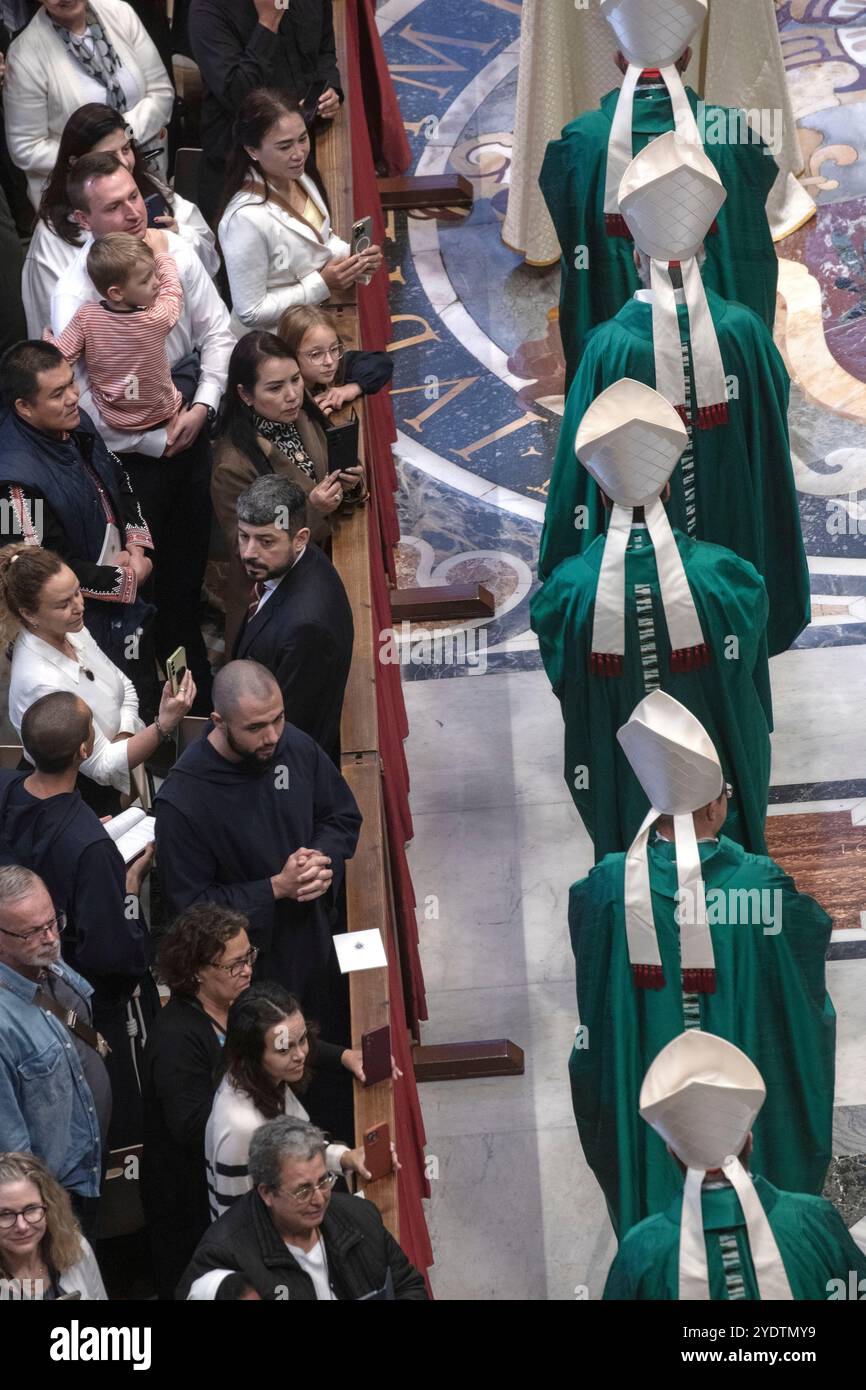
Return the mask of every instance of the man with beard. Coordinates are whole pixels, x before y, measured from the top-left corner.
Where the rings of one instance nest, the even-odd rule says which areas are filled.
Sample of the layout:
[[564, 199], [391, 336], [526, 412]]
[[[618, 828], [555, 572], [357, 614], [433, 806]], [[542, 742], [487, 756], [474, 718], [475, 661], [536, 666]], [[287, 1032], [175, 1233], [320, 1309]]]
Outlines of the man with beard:
[[255, 596], [234, 646], [233, 656], [261, 661], [273, 674], [282, 690], [286, 719], [311, 737], [340, 766], [340, 722], [345, 688], [351, 664], [354, 632], [351, 608], [340, 575], [319, 547], [311, 544], [305, 493], [297, 484], [276, 475], [261, 476], [237, 499], [238, 551], [248, 577], [255, 582]]
[[19, 865], [0, 866], [0, 1151], [31, 1153], [41, 1158], [71, 1199], [86, 1236], [92, 1233], [101, 1180], [101, 1155], [111, 1116], [111, 1089], [103, 1057], [104, 1042], [91, 1024], [91, 986], [60, 959], [60, 937], [65, 925], [64, 913], [57, 911], [43, 881], [30, 870]]
[[345, 1024], [344, 997], [331, 940], [333, 901], [340, 888], [344, 862], [354, 854], [362, 821], [353, 795], [329, 758], [307, 735], [286, 722], [282, 693], [276, 679], [258, 662], [241, 660], [228, 663], [214, 679], [212, 725], [207, 735], [187, 749], [170, 772], [155, 801], [157, 861], [168, 910], [172, 916], [201, 901], [212, 901], [241, 912], [249, 918], [251, 943], [260, 950], [255, 977], [278, 981], [303, 1001], [306, 1011], [321, 1024], [324, 1036], [342, 1038]]

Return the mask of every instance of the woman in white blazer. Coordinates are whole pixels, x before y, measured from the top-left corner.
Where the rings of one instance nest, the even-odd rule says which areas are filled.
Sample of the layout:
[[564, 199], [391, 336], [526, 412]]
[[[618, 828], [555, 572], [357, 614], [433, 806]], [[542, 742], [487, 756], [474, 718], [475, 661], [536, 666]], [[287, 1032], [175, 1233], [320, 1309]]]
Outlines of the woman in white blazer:
[[0, 1278], [9, 1291], [6, 1296], [49, 1301], [72, 1294], [89, 1301], [105, 1301], [107, 1294], [93, 1250], [82, 1234], [67, 1195], [40, 1159], [28, 1153], [10, 1152], [0, 1155]]
[[79, 225], [69, 203], [66, 188], [69, 171], [77, 160], [88, 153], [114, 153], [135, 179], [144, 199], [157, 195], [168, 210], [155, 221], [159, 227], [175, 232], [195, 250], [209, 275], [215, 276], [221, 264], [214, 235], [197, 206], [172, 192], [148, 169], [124, 116], [104, 103], [87, 103], [72, 114], [63, 130], [56, 163], [40, 200], [39, 214], [25, 259], [22, 278], [22, 293], [29, 337], [40, 338], [44, 328], [50, 324], [50, 300], [57, 281], [78, 254], [87, 234]]
[[235, 121], [232, 152], [228, 161], [223, 213], [217, 230], [233, 301], [233, 326], [239, 337], [251, 328], [275, 331], [283, 311], [298, 304], [323, 302], [332, 293], [374, 273], [382, 263], [382, 252], [376, 245], [353, 257], [350, 246], [332, 230], [325, 192], [313, 168], [305, 173], [311, 149], [306, 124], [298, 106], [273, 89], [258, 88], [247, 94]]
[[14, 163], [26, 173], [31, 203], [38, 208], [44, 183], [55, 166], [61, 134], [68, 117], [86, 102], [105, 101], [124, 114], [134, 136], [144, 146], [152, 142], [170, 121], [175, 91], [154, 45], [131, 6], [123, 0], [42, 0], [41, 8], [9, 47], [3, 97], [7, 143]]
[[22, 543], [0, 550], [0, 625], [8, 632], [19, 627], [13, 646], [9, 692], [9, 718], [19, 736], [24, 714], [39, 697], [57, 690], [72, 691], [89, 706], [93, 715], [94, 739], [92, 751], [81, 767], [83, 796], [88, 789], [86, 779], [125, 794], [130, 791], [130, 772], [151, 757], [189, 711], [196, 689], [188, 671], [176, 697], [165, 684], [156, 721], [145, 727], [138, 714], [138, 699], [133, 685], [100, 648], [84, 625], [84, 600], [75, 574], [54, 552]]

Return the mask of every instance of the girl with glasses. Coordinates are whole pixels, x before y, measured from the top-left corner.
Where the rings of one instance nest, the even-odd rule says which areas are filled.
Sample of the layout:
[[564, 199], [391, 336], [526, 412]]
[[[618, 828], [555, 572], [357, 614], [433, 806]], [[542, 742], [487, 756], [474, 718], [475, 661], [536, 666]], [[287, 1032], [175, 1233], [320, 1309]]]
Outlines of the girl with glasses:
[[375, 394], [390, 382], [393, 374], [393, 357], [386, 352], [346, 350], [340, 337], [336, 316], [328, 310], [316, 305], [304, 305], [288, 309], [280, 320], [278, 334], [298, 362], [306, 389], [324, 414], [330, 416], [365, 395]]

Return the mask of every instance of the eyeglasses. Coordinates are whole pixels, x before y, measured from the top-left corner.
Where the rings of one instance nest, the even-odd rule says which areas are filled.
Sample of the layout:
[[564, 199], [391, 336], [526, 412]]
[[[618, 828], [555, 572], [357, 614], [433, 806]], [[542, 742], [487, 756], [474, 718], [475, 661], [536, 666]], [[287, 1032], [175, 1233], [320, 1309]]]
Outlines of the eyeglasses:
[[21, 1215], [29, 1226], [37, 1226], [44, 1219], [47, 1209], [44, 1205], [34, 1204], [26, 1207], [20, 1212], [5, 1210], [0, 1211], [0, 1229], [9, 1229], [14, 1228]]
[[317, 1184], [308, 1183], [292, 1192], [285, 1194], [296, 1204], [300, 1206], [308, 1203], [316, 1192], [324, 1194], [330, 1191], [337, 1179], [338, 1175], [327, 1171]]
[[252, 969], [259, 954], [258, 948], [252, 947], [247, 954], [238, 960], [233, 962], [229, 965], [224, 965], [214, 962], [210, 963], [212, 967], [226, 972], [235, 978], [241, 975], [246, 968]]
[[337, 343], [332, 345], [327, 349], [323, 349], [319, 348], [311, 350], [305, 351], [302, 355], [313, 364], [318, 365], [327, 357], [337, 360], [341, 359], [345, 351], [344, 345]]
[[65, 929], [67, 921], [65, 912], [57, 912], [55, 917], [43, 924], [23, 933], [13, 932], [0, 927], [0, 932], [22, 942], [26, 942], [46, 932], [56, 932], [59, 936]]

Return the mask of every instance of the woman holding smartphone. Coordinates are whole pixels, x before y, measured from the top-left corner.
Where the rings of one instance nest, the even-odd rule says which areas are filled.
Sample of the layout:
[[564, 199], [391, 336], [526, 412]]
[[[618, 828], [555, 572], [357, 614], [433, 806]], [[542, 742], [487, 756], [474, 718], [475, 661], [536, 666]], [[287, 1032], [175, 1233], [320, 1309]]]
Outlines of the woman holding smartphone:
[[239, 628], [254, 594], [237, 552], [236, 498], [259, 476], [273, 472], [299, 484], [307, 495], [309, 525], [314, 543], [325, 545], [329, 539], [334, 519], [343, 507], [355, 502], [365, 487], [361, 468], [329, 472], [326, 434], [312, 404], [305, 401], [304, 384], [298, 362], [282, 340], [269, 332], [255, 331], [240, 339], [230, 359], [226, 390], [216, 428], [211, 492], [214, 510], [224, 534], [230, 558], [226, 602], [226, 651], [230, 654]]
[[310, 159], [310, 136], [300, 107], [276, 90], [257, 88], [247, 95], [235, 120], [232, 152], [229, 156], [219, 236], [233, 301], [233, 325], [239, 336], [249, 328], [276, 329], [281, 314], [293, 305], [324, 302], [331, 294], [373, 274], [382, 264], [382, 250], [374, 245], [358, 255], [332, 229], [325, 191]]

